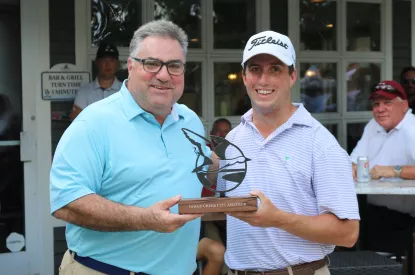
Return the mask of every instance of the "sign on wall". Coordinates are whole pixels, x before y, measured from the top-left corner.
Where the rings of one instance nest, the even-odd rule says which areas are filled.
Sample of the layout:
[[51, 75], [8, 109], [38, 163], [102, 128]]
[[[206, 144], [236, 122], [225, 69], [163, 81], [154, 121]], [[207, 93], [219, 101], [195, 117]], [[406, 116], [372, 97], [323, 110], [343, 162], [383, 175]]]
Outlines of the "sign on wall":
[[79, 88], [84, 85], [90, 82], [90, 72], [78, 71], [73, 64], [57, 64], [48, 71], [42, 73], [42, 99], [46, 100], [57, 101], [70, 101], [75, 99], [76, 93]]

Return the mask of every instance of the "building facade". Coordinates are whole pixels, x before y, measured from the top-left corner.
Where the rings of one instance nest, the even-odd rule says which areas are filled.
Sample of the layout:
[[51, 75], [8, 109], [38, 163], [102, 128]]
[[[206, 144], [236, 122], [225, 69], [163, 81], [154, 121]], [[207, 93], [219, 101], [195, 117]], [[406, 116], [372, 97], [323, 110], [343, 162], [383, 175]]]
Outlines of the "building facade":
[[49, 215], [49, 171], [54, 151], [61, 135], [69, 124], [69, 113], [74, 100], [58, 98], [46, 98], [44, 94], [45, 80], [42, 76], [58, 64], [70, 64], [74, 71], [87, 72], [93, 79], [96, 72], [93, 63], [97, 47], [102, 41], [116, 44], [120, 53], [121, 66], [117, 75], [121, 80], [127, 77], [126, 64], [129, 42], [133, 33], [141, 24], [156, 19], [172, 20], [185, 29], [189, 36], [185, 91], [179, 102], [187, 105], [199, 114], [208, 132], [215, 118], [227, 117], [235, 127], [239, 123], [240, 117], [250, 106], [241, 77], [241, 61], [243, 47], [250, 36], [258, 31], [271, 29], [288, 35], [293, 42], [297, 55], [298, 80], [292, 91], [292, 101], [303, 103], [310, 112], [329, 129], [346, 151], [351, 152], [362, 133], [364, 125], [371, 117], [371, 106], [367, 98], [371, 86], [380, 80], [387, 79], [399, 80], [399, 73], [403, 67], [415, 64], [415, 0], [174, 0], [0, 0], [0, 243], [0, 274], [44, 275], [56, 273], [63, 252], [66, 248], [64, 236], [64, 224]]

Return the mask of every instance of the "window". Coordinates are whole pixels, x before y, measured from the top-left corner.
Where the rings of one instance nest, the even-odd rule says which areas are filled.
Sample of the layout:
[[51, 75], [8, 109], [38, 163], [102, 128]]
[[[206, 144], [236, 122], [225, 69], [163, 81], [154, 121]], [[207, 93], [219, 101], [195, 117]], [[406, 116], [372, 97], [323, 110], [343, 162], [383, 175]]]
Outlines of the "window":
[[285, 35], [288, 35], [288, 1], [286, 0], [273, 0], [271, 1], [270, 2], [270, 10], [269, 8], [270, 24], [271, 30], [281, 33]]
[[336, 63], [301, 63], [298, 77], [300, 82], [300, 99], [301, 101], [309, 112], [313, 113], [336, 112], [337, 110], [337, 67]]
[[158, 20], [160, 19], [173, 21], [173, 22], [182, 27], [187, 34], [189, 38], [189, 48], [201, 48], [202, 35], [201, 34], [201, 21], [202, 17], [201, 12], [200, 0], [173, 1], [163, 0], [155, 0], [154, 3], [155, 4], [154, 11], [154, 19]]
[[[176, 1], [162, 0], [143, 1], [125, 0], [91, 0], [90, 25], [92, 34], [87, 51], [88, 61], [95, 58], [96, 46], [100, 41], [107, 40], [116, 43], [120, 52], [120, 60], [127, 60], [129, 51], [128, 46], [133, 33], [142, 23], [155, 19], [164, 19], [173, 21], [185, 30], [189, 38], [189, 46], [185, 76], [185, 87], [183, 95], [179, 102], [185, 104], [199, 115], [206, 128], [210, 129], [214, 120], [220, 117], [227, 117], [235, 126], [240, 120], [240, 116], [252, 107], [243, 82], [241, 68], [242, 51], [249, 37], [257, 32], [270, 29], [288, 35], [294, 44], [297, 56], [297, 82], [291, 92], [293, 102], [303, 102], [305, 107], [318, 120], [323, 123], [338, 140], [345, 149], [354, 146], [353, 142], [360, 134], [353, 125], [365, 125], [372, 116], [371, 103], [368, 99], [370, 88], [381, 79], [392, 78], [388, 55], [390, 49], [388, 42], [392, 39], [391, 32], [381, 24], [389, 25], [386, 15], [391, 4], [385, 0], [297, 0], [293, 1], [283, 0], [214, 0], [210, 1], [194, 0], [180, 0]], [[126, 65], [121, 61], [122, 65], [117, 75], [121, 81], [127, 77]]]
[[385, 78], [386, 72], [392, 71], [385, 69], [387, 61], [385, 45], [381, 45], [382, 39], [387, 33], [381, 27], [381, 22], [385, 22], [382, 11], [387, 2], [379, 0], [361, 1], [297, 0], [299, 16], [297, 30], [290, 36], [294, 42], [298, 40], [298, 45], [295, 45], [297, 54], [298, 76], [300, 82], [298, 95], [293, 91], [293, 98], [294, 102], [297, 96], [307, 109], [332, 132], [336, 132], [338, 140], [343, 147], [352, 150], [362, 135], [358, 130], [358, 125], [365, 125], [372, 116], [371, 109], [371, 103], [368, 98], [372, 86], [381, 80]]
[[368, 111], [372, 110], [371, 102], [368, 99], [372, 86], [379, 82], [380, 82], [380, 64], [372, 63], [349, 63], [346, 70], [347, 90], [347, 111]]
[[187, 62], [186, 64], [184, 93], [178, 102], [186, 105], [200, 116], [202, 116], [202, 62]]
[[213, 0], [213, 18], [214, 40], [214, 49], [243, 49], [250, 36], [252, 36], [256, 31], [255, 8], [255, 1], [249, 0]]
[[398, 1], [393, 1], [393, 12], [392, 16], [393, 24], [392, 23], [393, 31], [392, 29], [393, 37], [393, 79], [400, 81], [400, 74], [403, 68], [411, 65], [412, 60], [411, 51], [412, 46], [411, 27], [411, 7], [411, 1], [406, 1], [400, 0]]
[[214, 64], [214, 89], [215, 93], [214, 96], [215, 116], [240, 116], [250, 109], [250, 103], [242, 78], [241, 67], [241, 63], [226, 63], [218, 62]]
[[347, 51], [380, 51], [381, 47], [380, 43], [381, 39], [380, 13], [381, 5], [379, 4], [347, 2]]
[[132, 35], [141, 23], [141, 0], [91, 0], [91, 46], [97, 46], [103, 42], [115, 44], [116, 46], [123, 47], [128, 47]]
[[333, 51], [337, 50], [337, 5], [336, 1], [300, 1], [300, 50], [318, 50]]

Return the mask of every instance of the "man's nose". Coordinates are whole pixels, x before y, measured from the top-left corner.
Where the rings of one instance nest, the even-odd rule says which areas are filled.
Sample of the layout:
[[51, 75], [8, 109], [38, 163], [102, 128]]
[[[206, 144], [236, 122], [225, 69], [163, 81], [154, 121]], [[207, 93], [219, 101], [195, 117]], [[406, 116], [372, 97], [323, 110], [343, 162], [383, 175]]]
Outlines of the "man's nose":
[[170, 75], [169, 73], [166, 65], [163, 65], [160, 70], [157, 74], [156, 76], [160, 81], [165, 82], [169, 80], [170, 80]]
[[269, 82], [269, 77], [267, 73], [263, 72], [262, 72], [259, 79], [259, 84], [261, 84], [263, 86], [267, 86]]
[[105, 64], [105, 67], [111, 67], [112, 63], [109, 61], [107, 61], [103, 64]]
[[378, 110], [381, 112], [385, 111], [385, 107], [386, 105], [382, 103], [380, 103], [378, 107]]

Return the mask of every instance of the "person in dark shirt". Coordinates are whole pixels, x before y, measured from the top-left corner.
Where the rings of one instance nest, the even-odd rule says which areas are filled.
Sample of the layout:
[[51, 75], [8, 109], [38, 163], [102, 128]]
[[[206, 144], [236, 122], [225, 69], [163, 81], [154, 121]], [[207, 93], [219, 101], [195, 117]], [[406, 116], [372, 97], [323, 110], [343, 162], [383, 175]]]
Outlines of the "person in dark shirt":
[[415, 114], [415, 67], [411, 66], [402, 69], [400, 76], [400, 82], [403, 87], [404, 88], [408, 98], [408, 104], [411, 109], [412, 109], [412, 113]]

